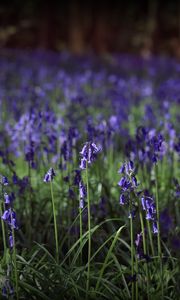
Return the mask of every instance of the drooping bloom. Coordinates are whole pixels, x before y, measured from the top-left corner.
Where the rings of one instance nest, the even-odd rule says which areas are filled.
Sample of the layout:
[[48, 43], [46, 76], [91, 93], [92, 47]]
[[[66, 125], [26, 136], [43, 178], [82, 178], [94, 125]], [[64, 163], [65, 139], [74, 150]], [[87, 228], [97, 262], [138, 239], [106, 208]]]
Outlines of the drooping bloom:
[[0, 174], [0, 184], [5, 186], [8, 185], [8, 181], [7, 177], [4, 176]]
[[120, 200], [119, 202], [121, 205], [130, 204], [130, 199], [131, 199], [131, 210], [129, 213], [129, 218], [134, 218], [136, 213], [136, 209], [134, 201], [131, 196], [130, 198], [131, 192], [134, 192], [136, 195], [136, 190], [138, 185], [137, 180], [135, 176], [135, 170], [134, 163], [131, 161], [127, 161], [129, 162], [125, 162], [121, 167], [118, 172], [119, 173], [123, 174], [123, 176], [118, 183], [121, 189]]
[[13, 248], [14, 244], [14, 241], [12, 233], [10, 233], [9, 238], [9, 244], [10, 248]]
[[11, 194], [7, 194], [5, 191], [4, 196], [4, 200], [6, 205], [7, 204], [11, 205], [12, 202], [15, 198], [15, 196], [13, 192]]
[[80, 168], [82, 169], [86, 169], [86, 163], [90, 164], [96, 159], [97, 155], [101, 150], [101, 147], [96, 145], [95, 143], [91, 142], [86, 142], [82, 149], [82, 151], [80, 153], [82, 157], [81, 160]]
[[80, 194], [79, 201], [79, 208], [84, 208], [84, 201], [86, 197], [87, 194], [85, 184], [84, 186], [82, 179], [79, 183], [79, 196]]
[[159, 233], [158, 232], [157, 222], [153, 222], [153, 233], [155, 234]]
[[47, 182], [45, 183], [50, 182], [51, 182], [56, 175], [53, 168], [50, 168], [46, 174], [45, 174], [44, 178], [44, 182]]
[[141, 198], [142, 209], [146, 211], [146, 217], [147, 221], [148, 219], [153, 220], [155, 219], [156, 213], [155, 203], [152, 197], [145, 195]]
[[150, 196], [147, 190], [141, 198], [141, 202], [142, 208], [145, 212], [146, 214], [146, 219], [152, 221], [152, 230], [154, 234], [158, 233], [158, 230], [156, 216], [156, 207], [154, 199]]
[[6, 193], [4, 193], [4, 196], [5, 204], [10, 204], [11, 202], [11, 200], [8, 194]]
[[16, 216], [15, 210], [14, 212], [10, 207], [9, 209], [5, 210], [2, 216], [1, 217], [10, 227], [12, 229], [18, 229], [17, 221]]

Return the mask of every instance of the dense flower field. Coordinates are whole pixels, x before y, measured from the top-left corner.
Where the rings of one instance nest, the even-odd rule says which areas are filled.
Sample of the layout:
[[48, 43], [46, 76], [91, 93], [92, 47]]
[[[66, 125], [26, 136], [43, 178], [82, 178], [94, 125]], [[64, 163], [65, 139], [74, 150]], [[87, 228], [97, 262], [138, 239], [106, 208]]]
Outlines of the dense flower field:
[[3, 299], [118, 299], [175, 299], [179, 299], [180, 263], [180, 205], [179, 164], [180, 140], [179, 132], [180, 116], [178, 112], [180, 96], [180, 64], [170, 58], [154, 57], [147, 60], [134, 56], [125, 55], [100, 58], [94, 57], [74, 57], [66, 53], [59, 54], [38, 52], [7, 51], [1, 53], [0, 64], [0, 205], [1, 222], [0, 233], [0, 282]]

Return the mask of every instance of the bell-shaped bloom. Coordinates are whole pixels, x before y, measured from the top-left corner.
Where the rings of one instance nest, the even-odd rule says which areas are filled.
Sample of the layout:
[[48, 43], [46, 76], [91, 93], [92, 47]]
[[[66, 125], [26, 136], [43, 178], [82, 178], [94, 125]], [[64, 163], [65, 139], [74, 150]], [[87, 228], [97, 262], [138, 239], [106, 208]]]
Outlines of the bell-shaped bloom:
[[50, 182], [51, 182], [56, 175], [53, 168], [50, 168], [46, 174], [45, 174], [44, 178], [44, 182], [47, 182], [45, 183]]

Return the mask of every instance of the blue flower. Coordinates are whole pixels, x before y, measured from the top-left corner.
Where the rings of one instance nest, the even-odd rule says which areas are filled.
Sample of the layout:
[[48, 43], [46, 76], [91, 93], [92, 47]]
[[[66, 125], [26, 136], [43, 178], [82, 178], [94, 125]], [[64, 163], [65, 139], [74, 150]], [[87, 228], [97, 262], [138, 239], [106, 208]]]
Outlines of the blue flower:
[[2, 216], [1, 215], [2, 220], [3, 220], [9, 225], [11, 229], [18, 229], [18, 227], [16, 217], [16, 213], [10, 208], [6, 210], [5, 210]]
[[156, 212], [155, 203], [152, 197], [146, 195], [142, 196], [141, 201], [141, 202], [143, 210], [147, 211], [146, 212], [146, 219], [154, 220], [156, 216]]
[[85, 185], [83, 184], [82, 179], [79, 184], [79, 187], [80, 199], [84, 199], [85, 198], [87, 194]]
[[6, 193], [4, 193], [4, 196], [5, 204], [10, 204], [11, 202], [10, 196]]
[[127, 191], [131, 186], [131, 184], [130, 179], [129, 181], [126, 177], [122, 177], [119, 182], [118, 184], [122, 189], [123, 191]]
[[80, 169], [84, 170], [85, 168], [86, 170], [86, 162], [87, 160], [83, 157], [81, 160], [80, 167], [79, 165]]
[[153, 233], [156, 234], [158, 233], [157, 222], [153, 222]]
[[96, 159], [97, 155], [101, 150], [101, 147], [96, 145], [95, 143], [91, 142], [86, 142], [82, 149], [80, 153], [82, 156], [80, 167], [82, 169], [86, 169], [86, 161], [89, 165], [90, 164]]
[[9, 238], [9, 244], [10, 248], [13, 248], [14, 244], [14, 241], [12, 233], [10, 233]]
[[7, 177], [4, 176], [0, 174], [0, 184], [5, 186], [8, 185], [8, 181]]
[[83, 209], [84, 207], [84, 199], [80, 199], [79, 204], [79, 208]]
[[120, 197], [120, 204], [123, 205], [126, 203], [126, 198], [124, 194], [121, 194]]
[[50, 182], [51, 182], [56, 175], [53, 168], [50, 168], [46, 174], [45, 173], [44, 182], [47, 182], [45, 183]]

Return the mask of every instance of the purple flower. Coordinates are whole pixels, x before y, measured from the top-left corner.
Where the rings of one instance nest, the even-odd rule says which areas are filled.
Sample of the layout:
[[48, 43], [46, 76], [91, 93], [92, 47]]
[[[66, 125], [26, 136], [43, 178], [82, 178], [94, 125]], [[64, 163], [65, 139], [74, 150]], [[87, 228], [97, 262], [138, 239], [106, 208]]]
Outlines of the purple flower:
[[5, 186], [8, 185], [8, 181], [7, 177], [4, 176], [0, 174], [0, 184]]
[[11, 228], [12, 229], [18, 229], [18, 227], [16, 217], [16, 213], [10, 208], [6, 210], [5, 210], [2, 216], [1, 217]]
[[14, 240], [12, 234], [10, 232], [9, 239], [9, 244], [10, 248], [13, 248], [14, 244]]
[[80, 153], [82, 156], [80, 167], [82, 169], [86, 169], [86, 161], [89, 165], [90, 164], [96, 159], [97, 154], [101, 151], [101, 147], [96, 145], [95, 143], [91, 142], [86, 142], [84, 146], [83, 147], [82, 151]]
[[85, 198], [87, 193], [86, 192], [86, 188], [83, 183], [82, 180], [81, 180], [79, 184], [79, 187], [80, 199], [84, 199]]
[[135, 176], [131, 176], [133, 177], [131, 178], [133, 187], [137, 187], [138, 185], [137, 180]]
[[80, 169], [84, 170], [85, 168], [86, 170], [86, 161], [88, 161], [84, 158], [81, 159], [80, 167], [79, 165]]
[[136, 208], [133, 208], [129, 213], [128, 218], [131, 219], [131, 218], [134, 219], [136, 215]]
[[146, 211], [146, 219], [154, 220], [156, 216], [156, 212], [155, 203], [152, 197], [144, 195], [141, 199], [142, 208]]
[[125, 171], [126, 175], [131, 176], [132, 174], [133, 173], [134, 173], [135, 168], [134, 167], [134, 163], [131, 161], [130, 161], [126, 163], [125, 166]]
[[5, 204], [10, 204], [11, 202], [10, 196], [6, 193], [4, 193], [4, 196]]
[[124, 194], [121, 194], [120, 197], [120, 204], [123, 205], [126, 203], [126, 198]]
[[45, 183], [50, 182], [51, 182], [56, 175], [53, 168], [50, 168], [46, 174], [45, 173], [44, 182], [47, 182]]
[[136, 247], [139, 247], [142, 240], [142, 233], [139, 234], [138, 233], [135, 241]]
[[18, 177], [15, 172], [12, 177], [12, 180], [14, 184], [18, 184]]
[[153, 222], [153, 233], [156, 234], [158, 233], [157, 222]]
[[119, 182], [118, 185], [123, 189], [121, 190], [126, 191], [131, 187], [131, 183], [126, 177], [122, 177]]
[[130, 160], [129, 162], [125, 162], [121, 167], [118, 172], [118, 173], [122, 173], [127, 175], [129, 177], [133, 174], [135, 170], [134, 165], [134, 163]]
[[84, 207], [84, 199], [80, 199], [79, 204], [79, 208], [83, 209]]

